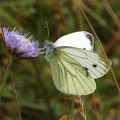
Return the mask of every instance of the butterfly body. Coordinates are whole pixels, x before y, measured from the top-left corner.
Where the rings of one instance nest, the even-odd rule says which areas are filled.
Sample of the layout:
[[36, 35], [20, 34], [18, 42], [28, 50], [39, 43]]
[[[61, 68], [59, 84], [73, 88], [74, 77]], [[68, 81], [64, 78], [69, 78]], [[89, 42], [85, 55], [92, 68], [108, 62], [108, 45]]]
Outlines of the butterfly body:
[[52, 43], [47, 40], [44, 42], [44, 47], [47, 48], [46, 51], [46, 56], [45, 57], [47, 61], [49, 61], [49, 57], [50, 57], [54, 54], [55, 48], [53, 44], [54, 43]]
[[44, 46], [46, 49], [46, 55], [45, 57], [48, 62], [49, 62], [51, 67], [53, 80], [55, 85], [58, 90], [66, 94], [81, 95], [86, 95], [92, 93], [96, 88], [96, 84], [94, 80], [96, 78], [102, 77], [109, 69], [111, 63], [106, 61], [106, 59], [93, 52], [93, 48], [94, 40], [93, 35], [87, 32], [83, 31], [81, 32], [77, 32], [66, 35], [60, 38], [54, 43], [50, 42], [47, 40], [45, 41]]

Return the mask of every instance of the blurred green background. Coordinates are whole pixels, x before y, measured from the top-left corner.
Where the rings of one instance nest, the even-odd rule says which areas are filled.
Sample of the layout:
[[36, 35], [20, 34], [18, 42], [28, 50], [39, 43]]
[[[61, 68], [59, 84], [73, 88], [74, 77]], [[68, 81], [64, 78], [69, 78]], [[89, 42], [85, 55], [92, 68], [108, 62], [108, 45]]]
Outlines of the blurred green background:
[[[34, 35], [35, 39], [42, 43], [47, 39], [48, 39], [54, 42], [60, 37], [66, 34], [73, 32], [82, 30], [87, 31], [92, 33], [92, 31], [83, 15], [75, 1], [76, 0], [0, 0], [0, 15], [2, 19], [2, 23], [4, 27], [8, 27], [12, 30], [15, 26], [19, 29], [29, 32]], [[67, 96], [58, 91], [54, 86], [51, 74], [49, 63], [45, 60], [43, 56], [39, 56], [34, 59], [17, 59], [12, 66], [12, 70], [15, 84], [20, 105], [22, 118], [24, 120], [65, 120], [65, 118], [61, 118], [63, 115], [70, 115], [71, 103]], [[80, 5], [86, 14], [89, 19], [103, 46], [108, 57], [112, 62], [112, 66], [117, 80], [120, 84], [120, 5], [119, 0], [81, 0]], [[82, 100], [84, 104], [84, 109], [88, 120], [116, 120], [120, 120], [120, 102], [118, 98], [118, 90], [114, 81], [114, 80], [110, 70], [105, 76], [96, 80], [97, 88], [94, 95], [82, 96]], [[10, 76], [9, 75], [3, 94], [2, 100], [0, 103], [0, 120], [19, 120], [15, 99]], [[7, 59], [5, 50], [2, 38], [0, 38], [0, 85], [2, 84], [2, 80], [7, 64]], [[96, 39], [95, 40], [95, 51], [100, 54], [104, 54], [103, 53]], [[75, 120], [83, 120], [80, 114], [80, 112], [76, 112], [75, 116]], [[46, 28], [45, 30], [46, 24], [45, 18], [46, 16], [49, 27], [50, 37], [48, 34]], [[98, 119], [96, 117], [96, 109], [93, 107], [96, 103], [97, 109]]]

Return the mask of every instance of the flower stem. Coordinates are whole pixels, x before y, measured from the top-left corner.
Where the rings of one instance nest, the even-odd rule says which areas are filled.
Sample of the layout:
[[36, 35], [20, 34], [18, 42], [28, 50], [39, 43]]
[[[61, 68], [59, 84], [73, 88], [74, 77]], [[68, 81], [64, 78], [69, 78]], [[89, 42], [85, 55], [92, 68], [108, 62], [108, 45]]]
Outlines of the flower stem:
[[14, 56], [10, 56], [6, 70], [4, 76], [3, 81], [0, 92], [0, 100], [1, 102], [2, 95], [4, 88], [4, 87], [6, 83], [9, 71], [9, 69], [11, 66], [15, 58]]
[[17, 106], [19, 118], [19, 120], [22, 120], [20, 109], [19, 103], [16, 90], [13, 77], [12, 72], [12, 71], [13, 70], [9, 69], [10, 70], [10, 74], [12, 83], [13, 90], [15, 95], [15, 98]]

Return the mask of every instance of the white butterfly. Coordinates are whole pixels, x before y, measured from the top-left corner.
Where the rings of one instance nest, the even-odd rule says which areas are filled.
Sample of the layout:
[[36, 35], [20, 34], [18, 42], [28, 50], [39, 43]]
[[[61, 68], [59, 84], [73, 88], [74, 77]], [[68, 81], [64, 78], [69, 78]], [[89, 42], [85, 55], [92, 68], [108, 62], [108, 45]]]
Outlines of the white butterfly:
[[62, 92], [67, 94], [80, 95], [86, 95], [92, 93], [93, 93], [96, 88], [96, 84], [94, 80], [96, 78], [102, 77], [108, 71], [110, 67], [111, 63], [109, 60], [109, 62], [104, 58], [93, 52], [94, 43], [94, 39], [93, 35], [85, 31], [80, 31], [82, 32], [77, 32], [66, 35], [60, 38], [54, 43], [50, 42], [47, 39], [44, 43], [44, 47], [46, 48], [46, 55], [45, 57], [46, 59], [50, 64], [52, 71], [52, 75], [54, 83], [57, 89]]

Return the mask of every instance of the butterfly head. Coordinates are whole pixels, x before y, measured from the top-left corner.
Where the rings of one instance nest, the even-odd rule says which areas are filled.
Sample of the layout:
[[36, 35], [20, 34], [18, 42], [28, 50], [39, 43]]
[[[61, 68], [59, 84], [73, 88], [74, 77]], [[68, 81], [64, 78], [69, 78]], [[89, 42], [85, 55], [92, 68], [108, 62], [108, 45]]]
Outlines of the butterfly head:
[[49, 57], [50, 57], [54, 54], [55, 48], [53, 43], [47, 40], [44, 42], [44, 47], [46, 50], [45, 54], [46, 52], [45, 58], [48, 62], [49, 61]]

